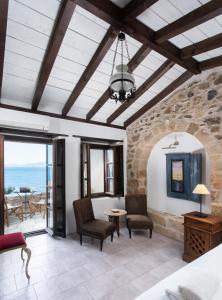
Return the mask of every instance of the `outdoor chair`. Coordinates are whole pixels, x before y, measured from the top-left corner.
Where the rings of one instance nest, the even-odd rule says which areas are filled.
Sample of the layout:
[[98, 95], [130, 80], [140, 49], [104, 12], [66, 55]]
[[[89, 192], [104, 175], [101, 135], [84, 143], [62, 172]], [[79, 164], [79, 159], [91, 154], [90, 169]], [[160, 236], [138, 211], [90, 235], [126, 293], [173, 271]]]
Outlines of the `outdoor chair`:
[[36, 212], [40, 212], [38, 213], [43, 214], [43, 218], [45, 218], [46, 214], [46, 195], [42, 193], [40, 194], [32, 194], [29, 199], [29, 203], [30, 209], [32, 214], [35, 214]]
[[142, 229], [146, 230], [149, 229], [150, 233], [150, 238], [152, 238], [153, 223], [151, 219], [149, 218], [147, 210], [147, 200], [146, 195], [140, 194], [136, 194], [134, 195], [126, 195], [125, 198], [125, 205], [127, 213], [126, 219], [127, 223], [127, 227], [129, 232], [129, 236], [131, 239], [131, 234], [132, 230], [138, 230]]
[[100, 240], [100, 250], [102, 251], [103, 244], [103, 240], [109, 236], [111, 236], [111, 241], [113, 241], [113, 236], [115, 229], [115, 227], [111, 222], [97, 219], [95, 219], [91, 200], [90, 198], [85, 198], [74, 201], [73, 204], [74, 211], [76, 222], [77, 228], [77, 232], [80, 236], [80, 243], [82, 246], [82, 236], [85, 235]]
[[5, 221], [7, 225], [8, 227], [9, 225], [9, 216], [12, 215], [16, 216], [18, 218], [22, 221], [23, 221], [23, 203], [21, 198], [16, 196], [17, 197], [9, 198], [5, 197], [4, 201], [5, 215]]

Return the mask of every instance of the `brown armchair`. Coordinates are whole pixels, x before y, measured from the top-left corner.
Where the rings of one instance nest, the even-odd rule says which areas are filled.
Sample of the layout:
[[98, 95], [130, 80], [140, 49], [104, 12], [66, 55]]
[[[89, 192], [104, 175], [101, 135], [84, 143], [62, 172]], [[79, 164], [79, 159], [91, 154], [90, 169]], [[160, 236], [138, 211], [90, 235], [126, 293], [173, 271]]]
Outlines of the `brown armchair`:
[[84, 198], [74, 201], [73, 204], [74, 212], [76, 221], [77, 231], [77, 232], [80, 236], [80, 243], [82, 246], [82, 236], [85, 235], [90, 237], [95, 238], [100, 240], [100, 250], [102, 251], [103, 244], [103, 240], [110, 235], [111, 235], [111, 241], [113, 241], [113, 235], [115, 230], [115, 226], [111, 223], [110, 222], [97, 219], [95, 219], [91, 200], [90, 198]]
[[146, 195], [141, 194], [138, 194], [134, 195], [126, 195], [125, 198], [125, 205], [127, 213], [126, 219], [127, 223], [127, 227], [129, 231], [129, 236], [131, 239], [131, 231], [134, 229], [149, 229], [150, 233], [150, 238], [152, 238], [153, 223], [151, 219], [149, 218], [147, 210], [147, 202]]

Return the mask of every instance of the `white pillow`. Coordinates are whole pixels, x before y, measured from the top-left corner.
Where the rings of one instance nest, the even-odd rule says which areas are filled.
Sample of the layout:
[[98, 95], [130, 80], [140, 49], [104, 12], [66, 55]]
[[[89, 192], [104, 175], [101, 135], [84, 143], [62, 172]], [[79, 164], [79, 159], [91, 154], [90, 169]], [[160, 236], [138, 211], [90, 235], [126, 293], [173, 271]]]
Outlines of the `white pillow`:
[[175, 292], [168, 289], [165, 291], [167, 296], [168, 296], [169, 300], [184, 300], [180, 294], [179, 292]]
[[200, 269], [198, 270], [197, 268], [196, 272], [198, 272], [191, 277], [191, 281], [186, 284], [187, 285], [181, 286], [180, 285], [179, 290], [184, 299], [185, 300], [212, 300], [212, 299], [218, 288], [220, 284], [220, 279], [218, 278], [213, 274], [204, 271]]
[[221, 283], [218, 288], [212, 299], [213, 300], [222, 300], [222, 283]]

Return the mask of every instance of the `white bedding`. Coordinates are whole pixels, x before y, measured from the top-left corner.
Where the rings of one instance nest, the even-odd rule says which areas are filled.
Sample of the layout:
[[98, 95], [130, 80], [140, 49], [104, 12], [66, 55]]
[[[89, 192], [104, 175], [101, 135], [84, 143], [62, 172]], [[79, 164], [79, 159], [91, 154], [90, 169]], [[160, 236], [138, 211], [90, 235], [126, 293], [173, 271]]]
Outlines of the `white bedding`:
[[192, 273], [197, 272], [197, 268], [210, 272], [222, 280], [222, 245], [220, 245], [186, 266], [182, 268], [163, 280], [158, 283], [150, 289], [145, 292], [135, 299], [138, 300], [169, 300], [165, 293], [165, 289], [176, 290], [178, 286], [184, 284], [192, 278]]

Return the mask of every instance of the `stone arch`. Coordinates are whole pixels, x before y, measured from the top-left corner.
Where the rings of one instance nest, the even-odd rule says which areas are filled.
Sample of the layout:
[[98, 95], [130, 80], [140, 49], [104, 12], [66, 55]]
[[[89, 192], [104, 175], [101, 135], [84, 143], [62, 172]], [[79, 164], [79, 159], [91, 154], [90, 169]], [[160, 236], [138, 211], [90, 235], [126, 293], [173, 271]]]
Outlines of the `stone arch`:
[[167, 119], [162, 126], [158, 124], [152, 128], [152, 131], [146, 134], [141, 134], [138, 138], [138, 140], [134, 142], [134, 149], [128, 148], [128, 170], [127, 174], [128, 184], [128, 188], [127, 192], [130, 194], [139, 193], [146, 193], [147, 173], [147, 163], [153, 146], [165, 136], [170, 133], [183, 131], [191, 134], [199, 140], [203, 145], [208, 154], [211, 165], [211, 189], [212, 211], [213, 214], [222, 214], [222, 146], [221, 141], [219, 141], [211, 131], [206, 128], [203, 128], [194, 123], [181, 122], [181, 120], [175, 120], [170, 123]]

